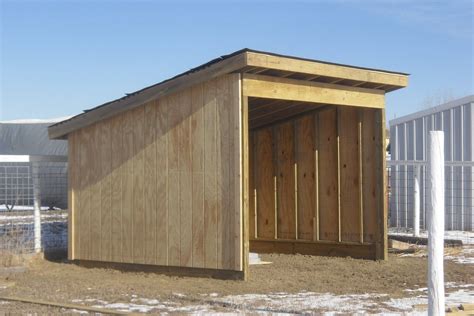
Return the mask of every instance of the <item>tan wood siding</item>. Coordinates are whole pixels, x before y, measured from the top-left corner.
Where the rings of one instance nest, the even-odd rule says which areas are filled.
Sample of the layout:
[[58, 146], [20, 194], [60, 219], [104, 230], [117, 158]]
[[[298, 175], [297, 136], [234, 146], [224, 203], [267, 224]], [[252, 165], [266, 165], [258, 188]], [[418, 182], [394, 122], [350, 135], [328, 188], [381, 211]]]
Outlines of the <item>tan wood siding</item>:
[[[376, 188], [377, 174], [374, 166], [379, 150], [376, 146], [377, 138], [376, 109], [339, 106], [325, 108], [263, 128], [251, 131], [250, 139], [254, 139], [255, 145], [249, 147], [251, 160], [249, 173], [255, 199], [251, 207], [250, 244], [251, 249], [263, 251], [291, 252], [297, 249], [316, 254], [351, 255], [355, 257], [376, 258], [375, 242], [381, 238], [377, 236], [378, 219], [384, 211], [378, 207]], [[273, 223], [275, 213], [279, 222]], [[273, 181], [273, 176], [277, 174], [277, 182]], [[301, 247], [291, 241], [303, 243]], [[310, 250], [312, 242], [315, 248]]]
[[241, 158], [240, 81], [238, 73], [220, 77], [157, 100], [151, 101], [142, 106], [107, 119], [72, 133], [69, 137], [70, 145], [70, 173], [71, 189], [69, 193], [74, 212], [71, 217], [73, 250], [69, 256], [75, 259], [162, 265], [198, 268], [217, 268], [227, 270], [242, 271], [242, 201]]

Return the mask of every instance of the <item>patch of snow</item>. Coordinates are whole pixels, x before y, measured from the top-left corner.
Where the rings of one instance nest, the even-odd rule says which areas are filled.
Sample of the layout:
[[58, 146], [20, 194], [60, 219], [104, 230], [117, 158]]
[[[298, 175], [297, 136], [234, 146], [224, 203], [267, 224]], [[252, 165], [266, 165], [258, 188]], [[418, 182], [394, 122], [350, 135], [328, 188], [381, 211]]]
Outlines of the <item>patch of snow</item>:
[[451, 260], [457, 263], [464, 264], [474, 264], [474, 247], [470, 247], [468, 248], [463, 248], [462, 252], [460, 254], [454, 255], [445, 256], [444, 259], [447, 260]]

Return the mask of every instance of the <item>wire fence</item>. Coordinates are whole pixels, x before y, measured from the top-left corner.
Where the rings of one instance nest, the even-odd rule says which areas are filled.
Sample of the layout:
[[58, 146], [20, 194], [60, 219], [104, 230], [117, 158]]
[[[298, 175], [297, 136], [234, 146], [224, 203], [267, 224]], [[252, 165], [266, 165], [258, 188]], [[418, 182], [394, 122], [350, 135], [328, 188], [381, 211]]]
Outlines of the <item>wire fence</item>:
[[[27, 254], [37, 252], [41, 250], [47, 252], [67, 249], [67, 165], [66, 158], [43, 156], [39, 157], [27, 156], [0, 156], [0, 251], [1, 255], [10, 254]], [[35, 214], [35, 201], [38, 212]], [[38, 221], [35, 226], [35, 217]]]
[[[389, 193], [389, 224], [391, 233], [412, 234], [414, 229], [415, 205], [417, 197], [419, 202], [419, 222], [422, 235], [426, 235], [427, 216], [429, 216], [429, 185], [426, 161], [393, 161], [388, 161]], [[473, 212], [474, 204], [474, 163], [468, 161], [450, 162], [446, 161], [445, 166], [445, 232], [446, 238], [459, 239], [466, 243], [474, 243], [474, 236], [473, 232], [474, 222]], [[417, 176], [419, 185], [415, 187]]]

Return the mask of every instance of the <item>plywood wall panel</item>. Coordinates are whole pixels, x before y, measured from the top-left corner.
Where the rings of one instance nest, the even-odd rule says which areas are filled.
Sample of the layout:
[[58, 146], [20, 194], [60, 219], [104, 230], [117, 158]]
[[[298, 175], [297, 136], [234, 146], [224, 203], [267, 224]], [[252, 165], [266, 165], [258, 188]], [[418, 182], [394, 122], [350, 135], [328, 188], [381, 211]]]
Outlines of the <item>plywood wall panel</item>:
[[255, 142], [254, 133], [249, 133], [249, 147], [248, 151], [249, 159], [248, 163], [249, 173], [249, 238], [253, 239], [257, 237], [257, 231], [256, 227], [257, 223], [256, 212], [256, 194], [255, 179], [254, 175], [255, 173], [256, 163], [254, 158], [255, 152]]
[[179, 137], [180, 131], [181, 111], [173, 110], [179, 106], [179, 95], [180, 94], [169, 96], [169, 108], [170, 110], [168, 114], [169, 134], [168, 150], [169, 184], [169, 195], [168, 232], [168, 243], [169, 265], [174, 266], [178, 266], [182, 263], [180, 258], [181, 252], [180, 247], [181, 243], [180, 236], [181, 231], [180, 210], [180, 194], [179, 153], [180, 138]]
[[297, 186], [298, 192], [297, 196], [298, 216], [298, 239], [308, 240], [312, 240], [314, 231], [313, 222], [315, 216], [316, 200], [316, 191], [315, 184], [316, 180], [315, 169], [315, 119], [314, 115], [307, 115], [296, 121], [296, 143], [297, 152], [296, 156], [297, 166]]
[[169, 239], [168, 232], [169, 228], [168, 224], [169, 216], [169, 186], [168, 157], [168, 139], [169, 135], [168, 118], [168, 100], [165, 99], [157, 101], [156, 114], [156, 191], [154, 192], [156, 199], [156, 221], [154, 229], [156, 234], [156, 263], [160, 265], [168, 265], [168, 251]]
[[277, 136], [276, 140], [277, 144], [277, 173], [278, 215], [278, 222], [277, 226], [278, 232], [278, 238], [287, 239], [295, 239], [296, 233], [296, 208], [295, 201], [296, 197], [295, 192], [295, 148], [294, 121], [289, 121], [291, 122], [281, 124], [277, 126], [276, 131]]
[[320, 196], [319, 204], [320, 240], [338, 241], [338, 187], [337, 164], [338, 159], [337, 154], [337, 116], [336, 109], [330, 109], [319, 112], [319, 184]]
[[122, 167], [123, 172], [121, 176], [122, 182], [122, 190], [121, 194], [122, 200], [122, 246], [122, 262], [133, 262], [133, 242], [134, 238], [133, 223], [133, 181], [134, 163], [133, 165], [134, 148], [133, 144], [134, 138], [134, 126], [133, 115], [131, 113], [123, 116], [123, 138], [122, 151], [121, 155], [123, 155], [122, 162], [123, 166]]
[[101, 216], [100, 220], [101, 226], [100, 231], [101, 235], [100, 238], [101, 242], [100, 259], [104, 261], [111, 261], [111, 242], [112, 228], [111, 230], [112, 222], [112, 185], [111, 172], [112, 162], [111, 121], [107, 120], [103, 124], [99, 125], [99, 137], [100, 141], [99, 148], [99, 160], [100, 168], [99, 173], [100, 189], [100, 197], [101, 201], [100, 206], [100, 212]]
[[145, 206], [144, 208], [145, 197], [144, 193], [145, 165], [144, 159], [145, 153], [145, 136], [144, 132], [145, 128], [145, 107], [143, 106], [133, 110], [132, 117], [134, 125], [133, 132], [133, 155], [132, 159], [133, 163], [133, 172], [132, 176], [133, 182], [133, 200], [132, 204], [133, 228], [133, 235], [132, 252], [134, 262], [139, 263], [145, 263]]
[[359, 114], [358, 109], [351, 107], [340, 108], [340, 120], [339, 125], [340, 135], [340, 159], [341, 181], [340, 186], [341, 194], [341, 237], [343, 241], [360, 241], [360, 207], [359, 162], [358, 130]]
[[111, 218], [111, 261], [116, 262], [120, 262], [123, 260], [122, 255], [122, 194], [123, 156], [123, 116], [120, 115], [111, 119], [111, 179], [111, 209], [112, 213]]
[[90, 139], [90, 130], [82, 130], [78, 132], [78, 142], [80, 145], [80, 165], [79, 169], [81, 186], [80, 199], [80, 214], [78, 219], [80, 227], [78, 228], [79, 238], [79, 258], [90, 259], [90, 210], [91, 206], [90, 201], [90, 185], [89, 181], [90, 173], [89, 157]]
[[376, 160], [376, 140], [375, 133], [376, 129], [375, 124], [375, 110], [371, 109], [366, 109], [362, 115], [362, 152], [363, 162], [362, 166], [363, 170], [363, 203], [364, 207], [363, 228], [363, 238], [365, 242], [374, 242], [377, 225], [377, 210], [376, 187], [376, 170], [375, 166]]
[[106, 261], [154, 264], [174, 266], [215, 268], [242, 271], [242, 261], [241, 160], [240, 91], [239, 74], [221, 77], [138, 107], [75, 133], [70, 139], [77, 144], [79, 153], [71, 161], [76, 171], [83, 174], [72, 203], [80, 208], [80, 215], [74, 218], [81, 221], [74, 225], [78, 232], [77, 244], [77, 259], [90, 259]]
[[258, 220], [257, 224], [258, 236], [260, 238], [275, 238], [275, 203], [274, 178], [275, 175], [273, 163], [267, 163], [269, 162], [273, 162], [273, 137], [272, 128], [265, 128], [255, 132], [255, 142], [256, 140], [255, 156], [256, 166], [255, 183], [257, 195], [257, 208]]
[[155, 101], [153, 101], [145, 105], [144, 112], [144, 180], [144, 216], [144, 262], [148, 264], [152, 264], [156, 263], [156, 235], [157, 231], [156, 227], [157, 223], [157, 212], [158, 208], [157, 203], [157, 149], [156, 151], [157, 143], [156, 139], [157, 135], [156, 127], [157, 129], [157, 105]]
[[99, 126], [96, 124], [92, 126], [91, 133], [91, 145], [90, 152], [91, 170], [89, 187], [90, 189], [90, 201], [91, 205], [90, 214], [90, 239], [91, 250], [90, 254], [92, 260], [100, 260], [101, 257], [100, 252], [102, 240], [101, 239], [101, 197], [100, 174], [100, 162], [99, 158], [100, 134]]
[[217, 215], [218, 211], [217, 190], [217, 137], [217, 116], [216, 79], [204, 84], [203, 109], [204, 107], [204, 244], [205, 268], [217, 268], [218, 263], [217, 250]]
[[204, 103], [203, 86], [199, 85], [192, 88], [191, 95], [191, 139], [192, 161], [192, 234], [193, 238], [192, 251], [192, 266], [197, 267], [204, 267], [204, 191], [204, 149], [205, 140], [204, 133], [205, 129], [204, 122]]

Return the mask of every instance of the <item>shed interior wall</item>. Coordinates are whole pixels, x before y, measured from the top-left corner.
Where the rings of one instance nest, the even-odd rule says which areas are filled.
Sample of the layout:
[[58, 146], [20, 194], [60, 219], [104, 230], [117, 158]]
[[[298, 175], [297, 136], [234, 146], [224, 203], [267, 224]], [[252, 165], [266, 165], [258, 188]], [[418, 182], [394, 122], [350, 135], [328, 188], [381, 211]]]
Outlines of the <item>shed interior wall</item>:
[[239, 74], [230, 74], [202, 83], [99, 122], [69, 134], [70, 202], [72, 209], [70, 220], [71, 233], [69, 259], [161, 265], [168, 266], [243, 271], [242, 258], [241, 169], [240, 151], [241, 141], [240, 103], [241, 93]]
[[[319, 106], [313, 105], [313, 109], [295, 117], [252, 129], [249, 136], [250, 194], [249, 216], [250, 230], [250, 249], [255, 251], [296, 252], [336, 255], [370, 258], [376, 258], [375, 242], [382, 242], [379, 225], [384, 225], [378, 220], [385, 210], [379, 204], [377, 186], [385, 175], [377, 171], [377, 159], [383, 146], [378, 146], [380, 127], [377, 119], [383, 110], [372, 108], [365, 108], [345, 106]], [[252, 107], [262, 108], [262, 102], [252, 98], [249, 106], [250, 122], [256, 121], [251, 114], [257, 112]], [[259, 126], [258, 122], [250, 125]]]

